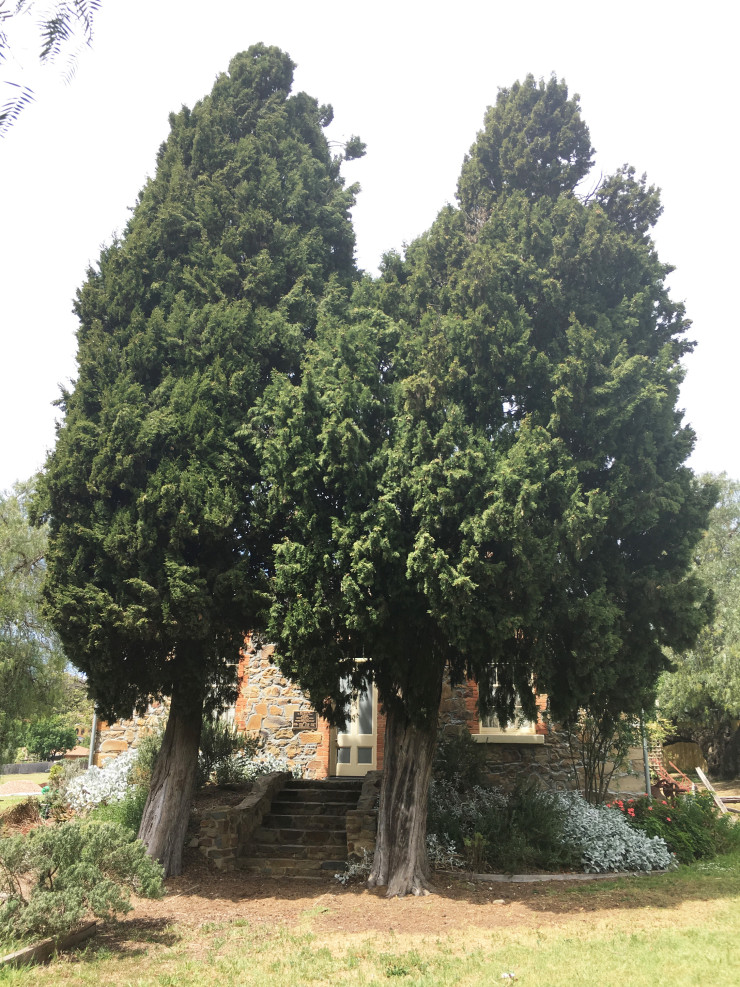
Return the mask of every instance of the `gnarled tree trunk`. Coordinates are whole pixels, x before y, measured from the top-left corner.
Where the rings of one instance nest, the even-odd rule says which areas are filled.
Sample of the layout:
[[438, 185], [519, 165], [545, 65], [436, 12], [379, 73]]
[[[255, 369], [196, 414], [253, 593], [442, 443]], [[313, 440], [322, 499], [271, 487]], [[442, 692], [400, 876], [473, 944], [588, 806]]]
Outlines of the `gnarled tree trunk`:
[[155, 763], [149, 795], [145, 807], [138, 837], [146, 844], [149, 855], [162, 862], [166, 876], [180, 875], [182, 869], [182, 853], [188, 822], [196, 773], [201, 731], [203, 700], [175, 692], [172, 697], [169, 715], [160, 753]]
[[383, 769], [380, 797], [376, 849], [368, 886], [387, 886], [387, 897], [427, 893], [431, 888], [426, 843], [427, 803], [433, 756], [436, 743], [436, 721], [422, 727], [414, 725], [400, 709], [394, 709], [387, 712]]

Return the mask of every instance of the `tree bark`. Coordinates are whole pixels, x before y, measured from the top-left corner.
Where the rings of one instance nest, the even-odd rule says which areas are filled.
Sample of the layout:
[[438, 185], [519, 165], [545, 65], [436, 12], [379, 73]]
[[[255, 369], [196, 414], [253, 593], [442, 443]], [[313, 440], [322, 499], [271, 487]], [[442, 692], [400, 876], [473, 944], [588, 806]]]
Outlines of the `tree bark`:
[[401, 710], [388, 710], [386, 722], [384, 762], [379, 805], [376, 849], [371, 873], [368, 883], [370, 887], [387, 886], [387, 897], [402, 896], [408, 893], [425, 894], [432, 890], [426, 846], [427, 802], [437, 730], [436, 720], [423, 728], [412, 724]]
[[182, 871], [182, 853], [190, 812], [196, 773], [201, 731], [203, 701], [201, 696], [197, 700], [174, 693], [171, 700], [170, 710], [160, 753], [155, 763], [150, 790], [145, 806], [138, 837], [146, 844], [148, 853], [163, 865], [166, 877], [179, 875]]

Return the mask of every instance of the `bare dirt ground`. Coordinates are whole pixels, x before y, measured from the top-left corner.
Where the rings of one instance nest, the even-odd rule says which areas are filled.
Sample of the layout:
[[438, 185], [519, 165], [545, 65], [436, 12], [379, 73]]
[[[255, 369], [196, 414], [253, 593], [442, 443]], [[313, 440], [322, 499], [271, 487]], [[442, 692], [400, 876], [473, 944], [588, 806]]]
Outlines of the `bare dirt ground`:
[[[298, 927], [303, 917], [310, 916], [313, 932], [371, 933], [376, 932], [442, 934], [454, 928], [480, 926], [485, 928], [543, 924], [543, 916], [532, 910], [531, 902], [543, 902], [543, 888], [530, 885], [482, 884], [447, 874], [436, 874], [436, 893], [426, 896], [387, 900], [383, 890], [369, 890], [359, 883], [345, 888], [331, 877], [318, 880], [264, 878], [240, 873], [216, 874], [190, 854], [182, 876], [167, 881], [168, 894], [160, 901], [141, 900], [136, 902], [135, 922], [167, 923], [196, 929], [206, 923], [221, 923], [241, 919], [254, 925]], [[575, 911], [584, 911], [580, 901], [572, 904]], [[552, 912], [549, 920], [557, 921], [557, 912]]]
[[[585, 884], [520, 884], [471, 881], [467, 875], [436, 874], [434, 895], [387, 900], [382, 889], [369, 890], [359, 882], [345, 888], [330, 876], [321, 880], [277, 879], [238, 873], [222, 874], [209, 867], [196, 849], [185, 850], [183, 875], [167, 880], [168, 893], [162, 901], [137, 900], [134, 921], [160, 927], [174, 923], [196, 929], [204, 924], [246, 920], [251, 925], [296, 927], [308, 915], [314, 932], [421, 934], [441, 935], [459, 928], [539, 928], [560, 923], [566, 918], [598, 910], [603, 918], [613, 910], [615, 920], [624, 909], [652, 904], [659, 909], [667, 908], [666, 894], [640, 889], [639, 895], [599, 884], [598, 896], [591, 894]], [[203, 789], [195, 804], [196, 813], [208, 807], [210, 800], [217, 804], [238, 803], [247, 791], [238, 789], [224, 796], [224, 791]], [[740, 778], [730, 783], [716, 783], [717, 792], [740, 795]]]
[[[676, 920], [675, 908], [692, 908], [692, 901], [680, 901], [681, 889], [641, 885], [640, 877], [628, 885], [556, 883], [520, 884], [473, 881], [465, 874], [437, 873], [434, 878], [435, 893], [427, 896], [386, 899], [382, 889], [369, 890], [360, 882], [344, 887], [331, 876], [317, 880], [268, 878], [236, 872], [224, 874], [213, 869], [195, 849], [185, 849], [183, 875], [167, 880], [167, 895], [160, 901], [137, 899], [131, 916], [105, 930], [105, 939], [119, 948], [144, 933], [166, 938], [168, 927], [181, 926], [196, 932], [206, 926], [238, 920], [269, 930], [279, 926], [298, 928], [309, 919], [314, 934], [341, 933], [367, 935], [379, 934], [444, 936], [456, 929], [481, 930], [554, 927], [573, 920], [589, 923], [598, 911], [600, 921], [624, 922], [625, 910], [649, 907], [664, 915], [666, 922]], [[197, 798], [196, 811], [213, 804], [238, 803], [244, 796], [245, 790], [224, 791], [212, 790]], [[33, 824], [20, 805], [14, 831], [26, 831]], [[740, 794], [740, 779], [730, 783], [717, 783], [716, 789], [723, 794]]]

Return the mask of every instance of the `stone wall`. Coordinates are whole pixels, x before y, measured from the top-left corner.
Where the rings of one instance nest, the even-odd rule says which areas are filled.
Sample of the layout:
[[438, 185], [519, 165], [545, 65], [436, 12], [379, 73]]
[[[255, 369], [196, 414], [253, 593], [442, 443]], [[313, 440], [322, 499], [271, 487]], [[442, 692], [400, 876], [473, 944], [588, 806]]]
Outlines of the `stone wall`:
[[[273, 645], [261, 645], [248, 638], [239, 671], [239, 693], [235, 709], [234, 721], [237, 727], [249, 733], [258, 734], [264, 738], [266, 751], [287, 760], [292, 769], [298, 768], [304, 778], [325, 778], [329, 775], [330, 741], [331, 732], [327, 723], [316, 716], [309, 701], [297, 685], [286, 678], [271, 661], [275, 649]], [[316, 721], [315, 729], [302, 729], [295, 714], [302, 714]]]
[[[511, 742], [506, 742], [502, 736], [481, 735], [477, 705], [477, 687], [472, 681], [453, 686], [445, 681], [440, 709], [439, 728], [446, 733], [467, 729], [473, 737], [484, 745], [486, 766], [485, 783], [510, 792], [521, 781], [532, 779], [543, 788], [560, 790], [582, 788], [582, 779], [576, 774], [565, 734], [546, 719], [547, 696], [543, 695], [536, 696], [538, 717], [529, 733], [511, 734]], [[642, 748], [636, 747], [629, 751], [625, 767], [611, 775], [610, 792], [644, 792], [645, 788]], [[660, 760], [660, 748], [653, 748], [650, 753], [651, 767]]]
[[348, 860], [353, 861], [362, 861], [365, 853], [370, 854], [374, 853], [376, 845], [377, 829], [378, 805], [382, 775], [382, 771], [373, 771], [367, 773], [364, 778], [360, 796], [356, 808], [348, 810], [346, 816], [346, 833]]
[[169, 706], [169, 701], [152, 703], [144, 716], [136, 716], [131, 719], [121, 719], [109, 724], [104, 721], [98, 721], [93, 763], [101, 767], [122, 753], [138, 746], [144, 736], [150, 733], [164, 730], [166, 723]]
[[270, 810], [273, 799], [291, 776], [287, 773], [274, 773], [259, 777], [255, 782], [252, 792], [237, 806], [217, 806], [207, 811], [201, 821], [199, 835], [190, 845], [197, 845], [200, 851], [217, 869], [229, 871], [238, 866], [239, 857], [247, 855], [252, 835], [261, 824], [263, 818]]

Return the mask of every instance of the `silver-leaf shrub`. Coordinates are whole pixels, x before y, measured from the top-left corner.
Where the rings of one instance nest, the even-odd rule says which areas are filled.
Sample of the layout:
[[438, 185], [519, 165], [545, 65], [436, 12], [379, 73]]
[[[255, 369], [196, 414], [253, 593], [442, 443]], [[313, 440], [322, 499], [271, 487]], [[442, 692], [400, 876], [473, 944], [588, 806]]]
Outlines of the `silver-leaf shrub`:
[[556, 796], [566, 805], [563, 838], [577, 845], [580, 849], [584, 871], [588, 873], [601, 873], [613, 871], [649, 871], [657, 869], [668, 869], [675, 866], [675, 861], [668, 849], [664, 840], [658, 837], [649, 837], [643, 832], [632, 827], [618, 810], [607, 808], [597, 808], [589, 804], [578, 792], [563, 792]]
[[104, 803], [109, 804], [121, 801], [130, 793], [129, 775], [137, 756], [137, 750], [131, 749], [110, 761], [103, 767], [93, 766], [70, 781], [66, 789], [66, 799], [76, 812], [84, 812]]

